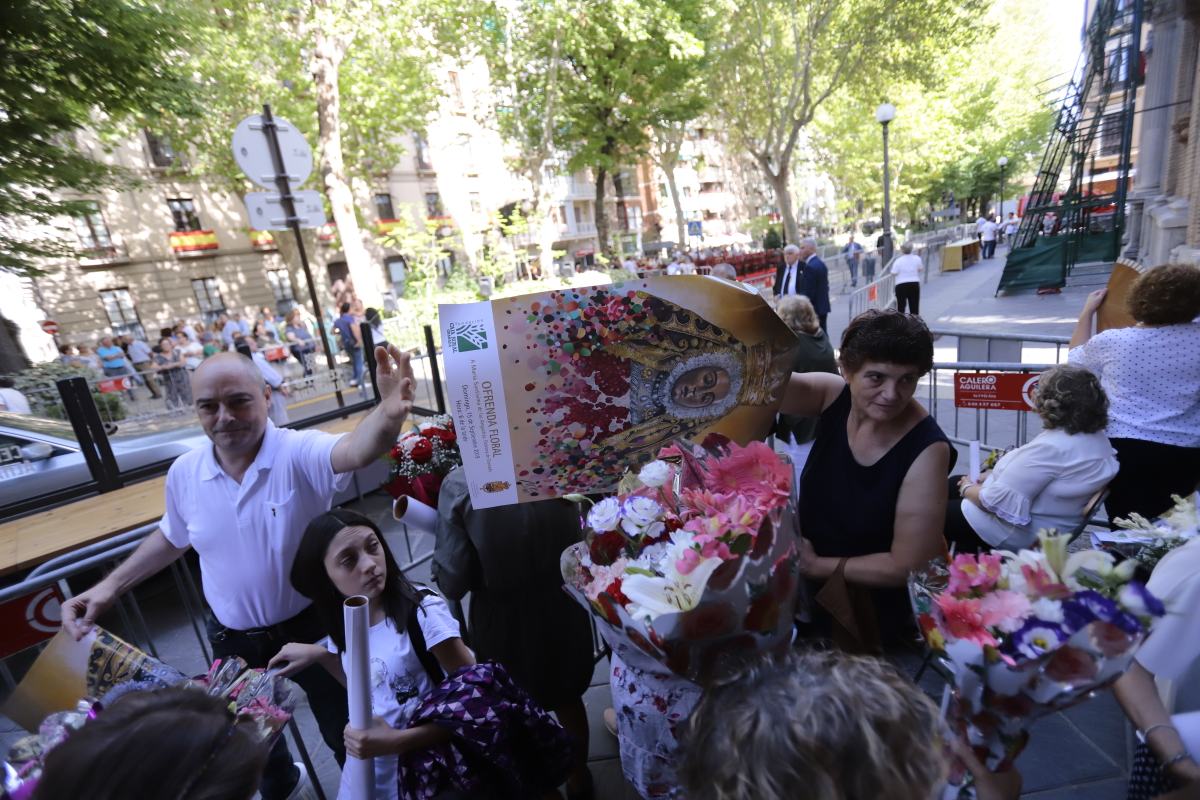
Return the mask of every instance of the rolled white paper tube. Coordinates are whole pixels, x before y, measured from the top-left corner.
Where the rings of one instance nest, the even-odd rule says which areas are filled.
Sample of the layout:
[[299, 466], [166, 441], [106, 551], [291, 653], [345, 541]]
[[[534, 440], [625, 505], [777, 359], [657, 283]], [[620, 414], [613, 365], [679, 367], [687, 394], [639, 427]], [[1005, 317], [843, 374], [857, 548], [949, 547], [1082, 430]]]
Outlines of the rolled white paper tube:
[[[350, 726], [359, 729], [368, 729], [372, 723], [368, 632], [370, 627], [368, 598], [358, 595], [345, 599], [344, 604], [344, 623], [347, 654], [347, 666], [346, 675]], [[344, 770], [348, 775], [349, 800], [375, 800], [375, 780], [373, 759], [358, 759], [347, 755]]]
[[978, 483], [981, 471], [981, 457], [980, 442], [976, 440], [969, 441], [969, 478], [972, 483]]
[[437, 510], [407, 495], [403, 495], [394, 501], [393, 513], [396, 520], [420, 532], [427, 533], [432, 535], [436, 530]]

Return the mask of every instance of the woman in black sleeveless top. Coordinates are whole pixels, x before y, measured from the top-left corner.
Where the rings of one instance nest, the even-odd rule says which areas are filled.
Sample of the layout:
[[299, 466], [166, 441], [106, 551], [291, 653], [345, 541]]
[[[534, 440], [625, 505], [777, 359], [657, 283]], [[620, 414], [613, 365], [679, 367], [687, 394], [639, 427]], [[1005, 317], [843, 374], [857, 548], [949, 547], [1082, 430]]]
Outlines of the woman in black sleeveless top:
[[819, 373], [793, 374], [780, 412], [821, 418], [819, 432], [801, 478], [799, 518], [802, 535], [802, 570], [816, 596], [814, 616], [818, 631], [853, 649], [875, 650], [884, 642], [903, 640], [913, 625], [905, 587], [907, 575], [944, 551], [942, 531], [946, 506], [945, 480], [957, 456], [944, 433], [914, 397], [918, 381], [933, 365], [932, 337], [921, 319], [894, 311], [869, 311], [855, 318], [843, 334], [839, 362], [844, 378]]

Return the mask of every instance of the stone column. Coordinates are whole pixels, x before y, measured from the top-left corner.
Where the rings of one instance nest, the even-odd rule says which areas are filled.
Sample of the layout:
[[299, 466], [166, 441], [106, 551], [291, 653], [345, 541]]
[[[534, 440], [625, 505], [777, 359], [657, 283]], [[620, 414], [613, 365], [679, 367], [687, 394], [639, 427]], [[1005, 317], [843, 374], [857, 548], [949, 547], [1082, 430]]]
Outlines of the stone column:
[[1190, 251], [1191, 255], [1187, 260], [1200, 263], [1200, 59], [1197, 59], [1193, 81], [1190, 110], [1191, 114], [1187, 142], [1187, 157], [1186, 184], [1180, 187], [1180, 195], [1190, 202], [1186, 240], [1186, 246]]
[[[1129, 198], [1128, 239], [1122, 258], [1142, 261], [1148, 247], [1144, 243], [1149, 233], [1146, 215], [1162, 192], [1165, 156], [1171, 134], [1170, 125], [1173, 115], [1171, 105], [1175, 91], [1182, 36], [1180, 10], [1175, 0], [1156, 1], [1151, 23], [1152, 49], [1149, 55], [1141, 106], [1145, 111], [1141, 115], [1135, 180]], [[1131, 64], [1128, 69], [1137, 69], [1137, 64]]]

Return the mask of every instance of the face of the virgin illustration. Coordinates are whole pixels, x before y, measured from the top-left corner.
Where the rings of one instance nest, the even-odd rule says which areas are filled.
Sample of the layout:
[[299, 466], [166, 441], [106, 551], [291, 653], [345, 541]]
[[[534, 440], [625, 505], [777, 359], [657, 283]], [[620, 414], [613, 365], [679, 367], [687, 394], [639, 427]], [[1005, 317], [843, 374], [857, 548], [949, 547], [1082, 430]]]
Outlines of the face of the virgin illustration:
[[690, 408], [700, 408], [712, 405], [726, 398], [730, 392], [732, 383], [728, 371], [719, 367], [697, 367], [681, 375], [672, 388], [672, 399], [679, 406]]

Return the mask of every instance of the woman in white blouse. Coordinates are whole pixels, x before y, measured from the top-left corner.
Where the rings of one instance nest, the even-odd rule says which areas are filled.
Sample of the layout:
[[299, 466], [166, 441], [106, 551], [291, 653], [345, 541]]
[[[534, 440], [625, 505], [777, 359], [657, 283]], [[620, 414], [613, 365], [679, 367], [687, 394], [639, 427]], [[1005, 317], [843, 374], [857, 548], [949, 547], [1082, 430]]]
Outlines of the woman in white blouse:
[[1172, 508], [1171, 494], [1190, 495], [1200, 481], [1200, 325], [1195, 321], [1200, 314], [1200, 269], [1186, 265], [1170, 265], [1151, 268], [1131, 286], [1127, 299], [1128, 310], [1137, 324], [1131, 327], [1109, 329], [1092, 336], [1092, 317], [1105, 298], [1105, 289], [1094, 292], [1088, 297], [1070, 342], [1069, 362], [1087, 368], [1099, 377], [1111, 402], [1107, 432], [1120, 462], [1120, 471], [1113, 482], [1105, 504], [1111, 518], [1124, 518], [1135, 512], [1151, 519]]
[[947, 540], [955, 544], [958, 552], [994, 549], [1015, 550], [1033, 545], [1040, 529], [1072, 530], [1082, 521], [1089, 499], [1117, 474], [1118, 462], [1104, 431], [1108, 418], [1108, 401], [1098, 379], [1089, 370], [1063, 364], [1041, 374], [1034, 399], [1044, 430], [1030, 442], [1000, 458], [992, 472], [980, 476], [980, 483], [972, 483], [967, 476], [950, 478], [950, 490], [963, 498], [960, 504], [948, 503], [945, 532]]
[[901, 247], [902, 255], [894, 259], [890, 266], [884, 271], [885, 275], [890, 271], [895, 277], [895, 293], [898, 310], [902, 312], [906, 311], [919, 316], [920, 290], [921, 275], [924, 266], [921, 257], [913, 254], [913, 246], [911, 242], [905, 242]]

